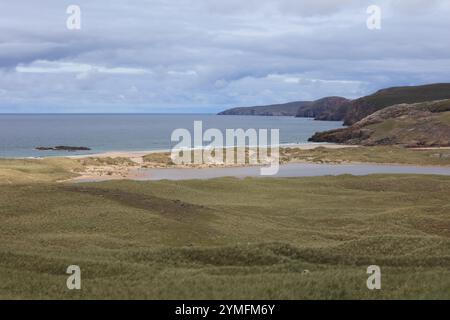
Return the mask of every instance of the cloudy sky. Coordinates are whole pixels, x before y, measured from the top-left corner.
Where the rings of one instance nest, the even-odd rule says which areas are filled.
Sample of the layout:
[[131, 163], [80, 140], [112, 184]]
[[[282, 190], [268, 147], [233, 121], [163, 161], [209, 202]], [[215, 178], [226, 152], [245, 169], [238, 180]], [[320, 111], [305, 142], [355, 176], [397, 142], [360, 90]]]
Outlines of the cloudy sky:
[[[338, 95], [350, 98], [358, 97], [385, 87], [450, 81], [450, 0], [313, 0], [146, 0], [70, 0], [10, 1], [2, 0], [0, 4], [0, 112], [215, 112], [224, 108], [315, 99], [331, 95]], [[377, 4], [382, 10], [381, 30], [367, 29], [367, 6]], [[81, 7], [81, 30], [69, 30], [66, 25], [68, 5]]]

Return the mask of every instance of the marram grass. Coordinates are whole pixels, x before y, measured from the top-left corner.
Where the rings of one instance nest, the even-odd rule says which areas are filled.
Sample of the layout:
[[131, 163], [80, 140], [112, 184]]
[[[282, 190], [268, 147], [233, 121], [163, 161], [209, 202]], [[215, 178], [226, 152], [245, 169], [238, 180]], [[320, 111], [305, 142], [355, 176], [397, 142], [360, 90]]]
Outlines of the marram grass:
[[[379, 175], [360, 177], [346, 175], [336, 177], [298, 178], [287, 179], [255, 178], [242, 179], [228, 178], [210, 180], [143, 182], [122, 181], [82, 184], [58, 183], [14, 183], [0, 185], [0, 299], [107, 299], [428, 299], [450, 299], [450, 177], [409, 175]], [[81, 267], [83, 289], [70, 291], [66, 286], [66, 267], [74, 264]], [[382, 290], [369, 291], [366, 286], [367, 267], [373, 264], [380, 265], [382, 273]]]

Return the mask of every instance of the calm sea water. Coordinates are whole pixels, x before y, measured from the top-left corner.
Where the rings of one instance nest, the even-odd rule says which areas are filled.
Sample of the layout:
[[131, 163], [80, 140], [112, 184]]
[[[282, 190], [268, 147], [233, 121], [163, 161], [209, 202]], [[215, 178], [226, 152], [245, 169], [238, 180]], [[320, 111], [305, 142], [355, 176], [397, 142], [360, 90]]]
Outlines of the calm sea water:
[[[202, 120], [204, 130], [211, 128], [217, 128], [225, 132], [225, 129], [274, 128], [280, 129], [280, 144], [299, 143], [306, 143], [309, 137], [318, 131], [328, 130], [341, 127], [342, 122], [318, 121], [311, 119], [289, 117], [227, 116], [188, 114], [120, 114], [34, 115], [27, 115], [0, 114], [0, 157], [34, 157], [85, 154], [90, 154], [108, 151], [131, 151], [168, 149], [175, 145], [170, 139], [173, 130], [179, 128], [185, 128], [193, 132], [193, 121]], [[92, 151], [72, 152], [38, 151], [34, 149], [39, 146], [58, 146], [56, 145], [79, 146], [90, 147]]]

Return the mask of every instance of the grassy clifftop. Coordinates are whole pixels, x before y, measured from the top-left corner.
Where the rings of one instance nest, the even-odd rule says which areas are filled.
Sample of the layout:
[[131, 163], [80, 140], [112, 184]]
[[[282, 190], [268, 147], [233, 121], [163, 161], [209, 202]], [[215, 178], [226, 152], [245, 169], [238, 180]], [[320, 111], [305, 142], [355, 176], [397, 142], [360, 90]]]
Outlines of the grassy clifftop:
[[410, 104], [429, 101], [450, 99], [450, 83], [442, 83], [440, 84], [434, 84], [419, 86], [396, 87], [379, 90], [378, 92], [352, 101], [347, 105], [343, 107], [344, 115], [344, 121], [346, 125], [351, 125], [359, 121], [373, 113], [381, 109], [398, 104]]

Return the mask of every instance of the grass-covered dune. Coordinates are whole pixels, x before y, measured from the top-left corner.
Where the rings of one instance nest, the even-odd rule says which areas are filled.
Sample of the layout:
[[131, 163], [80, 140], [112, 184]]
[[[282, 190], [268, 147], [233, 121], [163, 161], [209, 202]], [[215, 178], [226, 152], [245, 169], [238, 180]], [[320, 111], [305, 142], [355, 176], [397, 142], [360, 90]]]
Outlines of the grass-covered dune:
[[0, 185], [6, 184], [27, 183], [31, 183], [54, 182], [62, 180], [66, 180], [77, 176], [77, 173], [84, 170], [83, 164], [77, 160], [65, 158], [47, 158], [45, 159], [0, 159]]
[[397, 146], [375, 146], [373, 147], [351, 147], [335, 149], [320, 147], [310, 150], [304, 150], [297, 148], [282, 148], [280, 151], [280, 159], [282, 163], [297, 162], [326, 163], [363, 163], [386, 164], [416, 165], [421, 166], [450, 166], [450, 149], [410, 149]]
[[[118, 181], [86, 184], [50, 183], [8, 183], [0, 185], [0, 298], [12, 299], [27, 298], [72, 298], [225, 299], [367, 299], [396, 298], [417, 299], [450, 299], [450, 177], [381, 175], [362, 177], [349, 176], [285, 179], [258, 178], [241, 180], [229, 178], [204, 181], [171, 181], [149, 182]], [[82, 291], [69, 291], [66, 287], [66, 267], [73, 264], [80, 265], [82, 274]], [[366, 287], [366, 268], [372, 264], [380, 265], [382, 272], [382, 290], [370, 292]]]
[[[450, 149], [446, 148], [418, 149], [410, 149], [398, 146], [367, 146], [332, 148], [328, 148], [324, 146], [320, 146], [313, 149], [304, 149], [297, 147], [284, 147], [280, 148], [280, 164], [295, 162], [324, 163], [363, 163], [386, 164], [418, 165], [419, 166], [450, 166]], [[143, 157], [144, 166], [149, 164], [156, 167], [172, 167], [177, 165], [171, 161], [170, 153], [152, 153]], [[245, 149], [245, 155], [246, 163], [249, 163], [249, 150]], [[224, 149], [223, 153], [225, 156], [226, 152]]]

